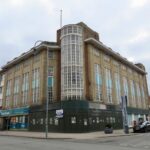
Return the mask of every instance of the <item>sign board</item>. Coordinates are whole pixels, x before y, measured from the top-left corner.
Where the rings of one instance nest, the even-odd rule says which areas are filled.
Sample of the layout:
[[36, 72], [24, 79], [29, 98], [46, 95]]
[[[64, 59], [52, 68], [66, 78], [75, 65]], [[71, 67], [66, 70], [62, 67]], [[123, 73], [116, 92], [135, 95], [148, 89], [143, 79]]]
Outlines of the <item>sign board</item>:
[[29, 114], [29, 108], [28, 107], [24, 107], [22, 108], [18, 108], [6, 110], [1, 110], [0, 112], [0, 116], [4, 117], [7, 116], [11, 116], [20, 115]]
[[61, 110], [56, 110], [56, 118], [63, 118], [63, 114], [64, 116], [63, 112], [64, 114], [63, 109], [59, 109]]

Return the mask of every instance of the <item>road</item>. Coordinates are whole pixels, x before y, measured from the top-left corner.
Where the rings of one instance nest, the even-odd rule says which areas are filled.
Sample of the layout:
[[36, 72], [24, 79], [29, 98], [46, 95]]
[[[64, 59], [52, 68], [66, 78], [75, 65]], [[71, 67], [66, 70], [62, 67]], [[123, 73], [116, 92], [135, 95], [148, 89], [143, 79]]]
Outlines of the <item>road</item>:
[[141, 134], [129, 136], [113, 137], [101, 138], [85, 140], [64, 139], [47, 139], [49, 140], [40, 139], [24, 138], [18, 137], [0, 136], [0, 150], [60, 150], [58, 149], [65, 150], [111, 150], [145, 150], [145, 149], [149, 150], [150, 148], [150, 133], [144, 133], [146, 134]]

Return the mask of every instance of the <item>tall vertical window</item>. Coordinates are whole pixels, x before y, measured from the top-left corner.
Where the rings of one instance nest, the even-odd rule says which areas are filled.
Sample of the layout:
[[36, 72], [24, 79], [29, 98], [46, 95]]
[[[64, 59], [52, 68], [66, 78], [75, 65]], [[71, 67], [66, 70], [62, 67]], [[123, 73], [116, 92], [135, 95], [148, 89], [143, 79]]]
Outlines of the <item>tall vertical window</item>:
[[135, 97], [135, 84], [133, 80], [130, 81], [131, 93], [132, 105], [135, 106], [136, 106]]
[[112, 84], [111, 71], [109, 69], [105, 68], [105, 72], [106, 78], [105, 76], [106, 80], [106, 90], [108, 103], [112, 103]]
[[51, 65], [48, 69], [48, 96], [47, 94], [49, 102], [52, 102], [54, 99], [54, 91], [53, 87], [54, 83], [54, 67], [52, 66]]
[[101, 74], [100, 65], [99, 64], [95, 64], [95, 81], [96, 87], [95, 85], [96, 89], [96, 100], [101, 101], [102, 99], [102, 81], [101, 76], [102, 78]]
[[32, 99], [33, 103], [38, 103], [39, 102], [39, 98], [40, 92], [39, 94], [40, 90], [40, 69], [39, 68], [35, 68], [32, 72]]
[[129, 102], [128, 91], [128, 82], [126, 77], [123, 77], [123, 86], [124, 92], [124, 96], [127, 96], [128, 101], [127, 99], [127, 103], [129, 106]]
[[11, 88], [12, 80], [8, 80], [7, 82], [6, 89], [6, 102], [5, 106], [8, 107], [10, 106], [11, 94]]
[[61, 33], [61, 48], [62, 52], [61, 59], [61, 99], [64, 100], [69, 100], [73, 99], [80, 100], [83, 98], [83, 57], [83, 42], [82, 27], [81, 27], [77, 25], [69, 25], [62, 28]]
[[121, 101], [121, 95], [120, 82], [120, 78], [119, 73], [116, 73], [114, 74], [115, 80], [116, 94], [116, 98], [119, 105]]
[[145, 98], [145, 94], [143, 85], [142, 84], [141, 91], [142, 99], [143, 107], [146, 108], [146, 103], [144, 102], [146, 102]]
[[141, 103], [141, 93], [140, 88], [138, 83], [136, 83], [136, 89], [137, 95], [138, 105], [140, 108], [142, 104]]
[[23, 105], [26, 105], [28, 103], [29, 93], [29, 73], [28, 72], [24, 74], [23, 73], [23, 78], [22, 91], [22, 101]]
[[14, 101], [13, 105], [16, 106], [18, 105], [19, 99], [19, 87], [20, 77], [16, 77], [14, 81]]

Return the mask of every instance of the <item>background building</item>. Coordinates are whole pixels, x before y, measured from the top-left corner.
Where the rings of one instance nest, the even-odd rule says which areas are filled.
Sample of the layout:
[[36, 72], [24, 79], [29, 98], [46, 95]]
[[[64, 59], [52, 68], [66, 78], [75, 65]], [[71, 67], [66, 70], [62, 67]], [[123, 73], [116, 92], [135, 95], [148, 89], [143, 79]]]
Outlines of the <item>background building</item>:
[[[145, 67], [141, 64], [133, 64], [119, 54], [115, 52], [100, 41], [98, 33], [89, 28], [88, 26], [81, 22], [82, 23], [67, 25], [57, 31], [57, 42], [43, 42], [29, 51], [9, 62], [4, 66], [2, 68], [5, 75], [3, 103], [3, 109], [1, 112], [1, 118], [4, 120], [2, 126], [3, 129], [9, 128], [14, 129], [26, 129], [34, 131], [45, 131], [46, 114], [45, 111], [47, 99], [49, 102], [49, 115], [48, 122], [50, 131], [67, 132], [84, 132], [96, 130], [103, 130], [106, 124], [110, 123], [116, 129], [122, 128], [122, 116], [120, 103], [121, 101], [121, 96], [127, 96], [128, 100], [127, 108], [128, 112], [128, 118], [129, 126], [132, 125], [133, 120], [137, 120], [140, 118], [146, 119], [148, 112], [148, 92]], [[63, 109], [63, 117], [59, 118], [56, 114], [56, 110], [60, 110]]]

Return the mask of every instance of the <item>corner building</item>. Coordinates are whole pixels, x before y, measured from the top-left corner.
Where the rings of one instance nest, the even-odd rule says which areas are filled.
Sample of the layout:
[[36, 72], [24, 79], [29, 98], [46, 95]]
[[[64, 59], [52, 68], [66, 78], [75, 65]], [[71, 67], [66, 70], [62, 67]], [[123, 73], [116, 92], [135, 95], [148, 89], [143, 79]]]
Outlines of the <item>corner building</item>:
[[[133, 64], [119, 54], [115, 52], [100, 41], [98, 33], [89, 28], [88, 26], [81, 22], [76, 24], [67, 25], [57, 31], [57, 42], [50, 42], [44, 41], [27, 52], [9, 62], [4, 66], [2, 68], [2, 72], [5, 76], [3, 95], [3, 106], [0, 115], [2, 121], [1, 125], [1, 129], [40, 131], [45, 131], [46, 113], [46, 101], [49, 100], [48, 111], [49, 109], [48, 122], [49, 131], [66, 132], [86, 132], [103, 130], [106, 124], [110, 123], [116, 129], [122, 129], [122, 115], [120, 103], [121, 101], [121, 96], [127, 96], [128, 123], [131, 127], [134, 120], [138, 121], [139, 118], [147, 119], [149, 114], [148, 107], [148, 92], [145, 67], [141, 64]], [[56, 110], [59, 110], [63, 108], [63, 116], [59, 117], [56, 114]]]

